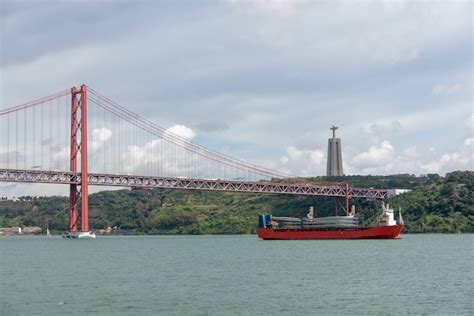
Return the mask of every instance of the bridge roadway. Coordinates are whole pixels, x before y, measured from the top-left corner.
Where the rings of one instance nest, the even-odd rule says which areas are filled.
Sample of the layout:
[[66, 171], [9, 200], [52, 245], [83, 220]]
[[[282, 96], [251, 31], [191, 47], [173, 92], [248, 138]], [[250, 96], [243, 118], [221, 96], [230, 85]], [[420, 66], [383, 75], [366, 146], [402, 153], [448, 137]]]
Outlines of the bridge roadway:
[[[360, 198], [383, 199], [387, 198], [387, 190], [379, 189], [372, 189], [348, 186], [341, 184], [330, 184], [302, 183], [293, 184], [228, 180], [216, 179], [201, 179], [174, 177], [159, 177], [126, 175], [89, 173], [88, 181], [89, 185], [129, 187], [176, 189], [238, 192], [259, 193], [284, 194], [317, 196], [340, 197], [346, 197], [346, 189], [348, 189], [348, 194], [349, 198]], [[75, 183], [80, 185], [81, 179], [81, 174], [72, 172], [36, 170], [6, 169], [0, 169], [0, 182], [42, 183], [59, 184], [70, 184]]]

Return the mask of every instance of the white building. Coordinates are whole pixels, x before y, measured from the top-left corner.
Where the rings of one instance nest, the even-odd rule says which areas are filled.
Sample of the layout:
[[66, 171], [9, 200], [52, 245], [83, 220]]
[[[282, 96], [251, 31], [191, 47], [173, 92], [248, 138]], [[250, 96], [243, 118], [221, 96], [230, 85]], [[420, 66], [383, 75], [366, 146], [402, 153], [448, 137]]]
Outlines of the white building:
[[397, 196], [404, 193], [412, 191], [408, 189], [398, 189], [394, 188], [396, 189], [388, 189], [387, 192], [387, 197], [390, 197]]

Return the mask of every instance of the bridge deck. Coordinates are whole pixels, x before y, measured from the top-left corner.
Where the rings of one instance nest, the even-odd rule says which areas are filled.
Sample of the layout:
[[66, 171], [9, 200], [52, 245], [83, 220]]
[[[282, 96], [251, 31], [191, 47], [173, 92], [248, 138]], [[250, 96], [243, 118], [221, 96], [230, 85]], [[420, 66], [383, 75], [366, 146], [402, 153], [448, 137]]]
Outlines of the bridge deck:
[[[89, 185], [153, 188], [218, 191], [239, 192], [268, 193], [321, 196], [346, 197], [346, 185], [334, 184], [290, 184], [266, 182], [239, 181], [216, 179], [204, 179], [182, 178], [139, 176], [130, 175], [106, 174], [91, 173], [89, 176]], [[60, 171], [28, 170], [8, 169], [0, 169], [0, 182], [19, 182], [40, 183], [69, 184], [73, 183], [80, 184], [81, 178], [79, 173]], [[380, 199], [384, 199], [388, 196], [386, 190], [349, 187], [349, 197]]]
[[[89, 185], [129, 187], [198, 190], [218, 191], [284, 194], [301, 195], [342, 197], [346, 197], [346, 186], [339, 184], [290, 184], [266, 182], [237, 181], [233, 180], [159, 177], [107, 174], [90, 173], [88, 179]], [[62, 184], [69, 184], [73, 183], [80, 184], [81, 174], [72, 172], [33, 170], [5, 169], [0, 169], [0, 182], [16, 182], [39, 183]], [[361, 198], [384, 199], [387, 197], [387, 191], [382, 189], [372, 189], [349, 186], [349, 198]]]

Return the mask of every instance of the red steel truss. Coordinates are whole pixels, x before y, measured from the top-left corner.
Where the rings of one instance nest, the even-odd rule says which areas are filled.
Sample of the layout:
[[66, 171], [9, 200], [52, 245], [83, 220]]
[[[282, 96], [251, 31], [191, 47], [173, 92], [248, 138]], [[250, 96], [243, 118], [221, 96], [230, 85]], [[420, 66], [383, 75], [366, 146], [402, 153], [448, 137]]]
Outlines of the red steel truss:
[[[236, 181], [229, 180], [158, 177], [106, 174], [89, 173], [87, 177], [89, 185], [128, 187], [177, 189], [238, 192], [284, 194], [336, 197], [346, 198], [346, 209], [349, 198], [386, 199], [388, 190], [353, 187], [346, 184], [289, 184], [266, 182]], [[40, 183], [69, 184], [78, 185], [82, 183], [84, 177], [81, 173], [75, 172], [29, 170], [0, 169], [0, 182], [27, 182]]]

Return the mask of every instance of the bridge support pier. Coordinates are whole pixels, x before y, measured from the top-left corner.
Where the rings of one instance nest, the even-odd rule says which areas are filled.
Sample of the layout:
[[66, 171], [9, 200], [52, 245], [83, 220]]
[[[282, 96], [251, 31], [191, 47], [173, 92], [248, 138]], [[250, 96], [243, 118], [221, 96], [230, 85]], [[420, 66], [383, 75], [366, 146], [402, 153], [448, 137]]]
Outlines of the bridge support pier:
[[350, 201], [349, 191], [350, 189], [349, 184], [346, 184], [344, 190], [344, 205], [341, 201], [341, 197], [336, 197], [335, 200], [335, 216], [338, 216], [339, 212], [339, 206], [342, 208], [345, 213], [346, 216], [350, 215], [349, 214], [349, 199]]
[[[80, 153], [81, 159], [80, 167], [81, 171], [81, 179], [80, 184], [81, 190], [79, 191], [76, 183], [70, 185], [69, 210], [69, 232], [74, 233], [78, 231], [78, 219], [81, 218], [81, 232], [89, 232], [88, 188], [88, 165], [87, 142], [87, 85], [82, 85], [79, 89], [74, 86], [71, 90], [71, 130], [70, 153], [70, 171], [76, 173], [78, 168], [78, 156]], [[79, 217], [78, 206], [79, 197], [81, 197], [81, 213]], [[78, 137], [79, 131], [81, 139], [80, 144], [78, 142]]]

